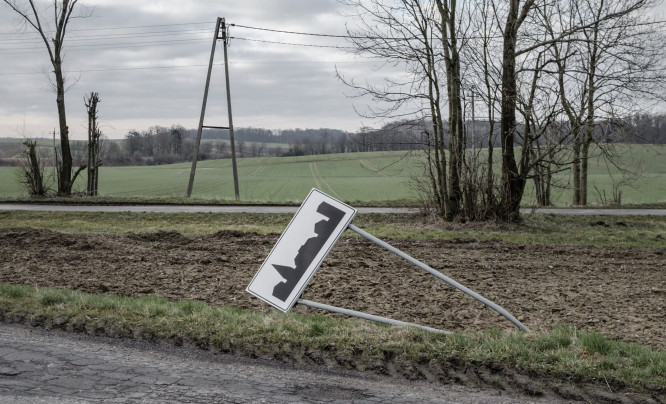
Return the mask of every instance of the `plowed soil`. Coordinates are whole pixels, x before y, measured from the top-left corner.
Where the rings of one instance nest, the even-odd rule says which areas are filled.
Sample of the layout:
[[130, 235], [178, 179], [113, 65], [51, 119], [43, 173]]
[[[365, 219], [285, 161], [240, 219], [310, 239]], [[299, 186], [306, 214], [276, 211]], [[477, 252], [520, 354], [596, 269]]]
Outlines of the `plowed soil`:
[[[659, 349], [666, 349], [666, 248], [615, 248], [520, 245], [497, 241], [481, 242], [460, 239], [452, 241], [387, 240], [393, 245], [502, 306], [532, 329], [549, 329], [560, 323], [572, 324], [581, 329], [593, 329], [607, 335]], [[64, 234], [42, 229], [0, 229], [0, 282], [71, 288], [94, 293], [110, 293], [132, 296], [155, 294], [174, 299], [196, 299], [217, 305], [230, 305], [264, 311], [274, 310], [244, 290], [279, 236], [225, 231], [205, 236], [187, 237], [175, 232], [115, 235], [85, 234]], [[343, 237], [330, 253], [302, 297], [314, 301], [452, 331], [482, 330], [492, 327], [511, 329], [513, 325], [493, 311], [441, 281], [375, 245], [360, 238]], [[298, 312], [316, 312], [308, 307], [296, 306]]]

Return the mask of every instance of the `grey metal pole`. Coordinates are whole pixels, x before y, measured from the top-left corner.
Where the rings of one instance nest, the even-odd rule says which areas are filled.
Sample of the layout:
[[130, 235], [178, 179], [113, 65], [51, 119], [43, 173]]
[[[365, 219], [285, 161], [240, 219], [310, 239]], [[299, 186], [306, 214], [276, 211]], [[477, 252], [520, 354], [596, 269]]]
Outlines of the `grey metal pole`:
[[421, 329], [426, 331], [450, 335], [452, 332], [437, 329], [412, 323], [409, 323], [361, 312], [351, 310], [301, 299], [300, 298], [297, 303], [307, 306], [323, 310], [334, 312], [341, 314], [378, 322], [398, 326], [407, 326]]
[[235, 199], [240, 201], [238, 178], [236, 159], [235, 145], [233, 124], [232, 115], [232, 111], [230, 89], [230, 84], [228, 62], [227, 49], [228, 39], [227, 30], [224, 18], [221, 20], [222, 28], [225, 72], [228, 113], [229, 128], [230, 136], [230, 141], [232, 160], [233, 179], [234, 183]]
[[461, 284], [446, 276], [403, 252], [383, 241], [355, 226], [351, 224], [347, 228], [353, 231], [393, 253], [444, 281], [449, 284], [481, 302], [494, 310], [506, 318], [523, 331], [528, 331], [527, 327], [520, 322], [516, 318], [503, 308]]
[[216, 43], [219, 38], [219, 33], [222, 19], [218, 17], [216, 22], [216, 26], [214, 38], [212, 46], [208, 70], [203, 99], [197, 135], [193, 157], [190, 176], [187, 191], [187, 198], [191, 196], [196, 169], [204, 120], [208, 95], [209, 88], [213, 66]]

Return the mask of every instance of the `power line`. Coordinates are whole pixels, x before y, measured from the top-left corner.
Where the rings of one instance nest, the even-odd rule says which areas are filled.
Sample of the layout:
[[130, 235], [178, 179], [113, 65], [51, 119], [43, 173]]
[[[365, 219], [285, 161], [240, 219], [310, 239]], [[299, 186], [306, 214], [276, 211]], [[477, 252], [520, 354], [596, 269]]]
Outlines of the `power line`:
[[[162, 66], [137, 67], [131, 68], [117, 68], [95, 69], [90, 69], [74, 71], [75, 70], [68, 71], [68, 73], [81, 73], [96, 72], [119, 71], [148, 70], [159, 69], [187, 68], [196, 67], [206, 67], [206, 64], [193, 64], [191, 65], [184, 65]], [[44, 73], [28, 72], [14, 72], [12, 73], [0, 73], [0, 76], [23, 75], [40, 75]], [[216, 66], [221, 66], [221, 64], [216, 64]]]
[[[161, 31], [134, 33], [104, 34], [100, 35], [70, 36], [68, 42], [90, 41], [97, 40], [133, 38], [142, 37], [165, 37], [187, 35], [197, 35], [211, 32], [211, 30], [205, 29], [200, 29], [196, 30], [183, 30]], [[18, 45], [32, 43], [42, 43], [43, 41], [41, 37], [35, 36], [36, 37], [21, 39], [0, 39], [0, 44], [7, 45], [11, 44]]]
[[233, 37], [232, 35], [231, 39], [243, 40], [246, 41], [266, 43], [275, 44], [295, 46], [312, 47], [323, 48], [346, 49], [354, 49], [351, 47], [345, 47], [333, 45], [322, 45], [310, 44], [294, 43], [275, 41], [255, 39], [239, 37]]
[[[108, 44], [93, 44], [71, 45], [65, 47], [65, 51], [78, 51], [95, 49], [99, 48], [108, 49], [151, 46], [170, 46], [174, 44], [179, 45], [190, 43], [194, 43], [209, 42], [209, 39], [184, 39], [180, 40], [174, 39], [173, 40], [157, 41], [132, 42]], [[24, 48], [0, 48], [0, 52], [5, 55], [39, 53], [43, 52], [42, 48], [37, 49], [33, 47], [26, 47]], [[21, 50], [25, 51], [28, 50], [31, 52], [12, 52], [11, 51]], [[3, 52], [5, 51], [10, 51], [10, 52]]]
[[322, 37], [345, 38], [350, 38], [350, 36], [348, 35], [323, 34], [317, 33], [310, 33], [291, 31], [273, 29], [258, 27], [247, 26], [238, 24], [228, 24], [231, 26], [255, 30], [265, 31], [290, 34], [312, 36]]
[[[329, 60], [325, 61], [319, 60], [314, 61], [304, 60], [236, 60], [229, 62], [231, 65], [238, 64], [346, 64], [369, 63], [376, 63], [373, 61], [333, 61]], [[68, 73], [82, 73], [99, 72], [122, 71], [154, 70], [159, 69], [175, 69], [182, 68], [205, 67], [208, 65], [202, 64], [191, 64], [189, 65], [173, 65], [155, 66], [139, 67], [117, 68], [92, 69], [78, 70], [68, 70]], [[0, 73], [0, 76], [40, 75], [45, 74], [42, 72], [12, 72], [8, 73]], [[223, 66], [222, 62], [217, 64], [213, 66]]]
[[[90, 28], [72, 29], [68, 29], [68, 32], [100, 31], [111, 30], [134, 29], [144, 28], [165, 27], [177, 26], [196, 25], [211, 25], [210, 21], [206, 22], [195, 22], [172, 24], [158, 24], [152, 25], [130, 26], [111, 27], [101, 28]], [[25, 32], [0, 32], [0, 35], [21, 35], [25, 34]]]

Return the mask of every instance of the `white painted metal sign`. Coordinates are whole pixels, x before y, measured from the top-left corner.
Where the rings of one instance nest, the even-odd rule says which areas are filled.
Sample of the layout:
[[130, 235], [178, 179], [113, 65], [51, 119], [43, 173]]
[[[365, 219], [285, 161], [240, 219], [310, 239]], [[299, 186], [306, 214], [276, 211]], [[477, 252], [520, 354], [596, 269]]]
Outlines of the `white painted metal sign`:
[[356, 214], [355, 209], [327, 195], [316, 189], [312, 189], [247, 288], [247, 291], [282, 311], [287, 312], [292, 308], [328, 253], [351, 222]]

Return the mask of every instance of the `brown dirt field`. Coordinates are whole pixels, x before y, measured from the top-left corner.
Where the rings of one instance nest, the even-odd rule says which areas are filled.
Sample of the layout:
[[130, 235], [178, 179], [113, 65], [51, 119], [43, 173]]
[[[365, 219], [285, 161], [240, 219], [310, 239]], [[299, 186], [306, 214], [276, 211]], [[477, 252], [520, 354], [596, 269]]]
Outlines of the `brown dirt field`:
[[[560, 323], [572, 324], [581, 329], [593, 329], [608, 336], [638, 343], [662, 350], [666, 348], [666, 248], [615, 248], [520, 245], [497, 241], [483, 242], [460, 239], [452, 241], [425, 241], [387, 240], [393, 245], [502, 306], [532, 329], [550, 329]], [[91, 293], [111, 293], [131, 296], [154, 294], [174, 299], [196, 299], [217, 305], [229, 305], [265, 311], [273, 309], [244, 291], [279, 236], [225, 231], [205, 236], [187, 237], [175, 232], [115, 235], [57, 233], [50, 230], [20, 229], [0, 229], [0, 282], [72, 288]], [[381, 248], [359, 238], [343, 237], [330, 253], [302, 297], [309, 300], [458, 332], [493, 328], [512, 329], [513, 325], [485, 306]], [[296, 306], [297, 312], [316, 312], [308, 307]]]

